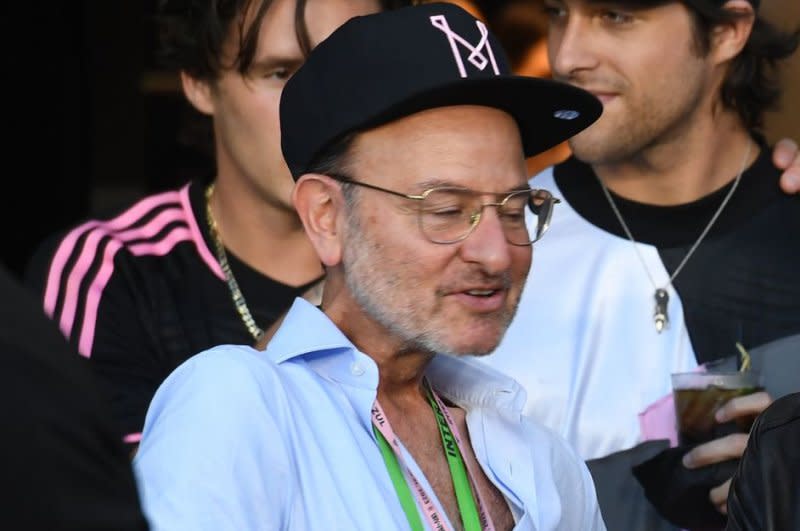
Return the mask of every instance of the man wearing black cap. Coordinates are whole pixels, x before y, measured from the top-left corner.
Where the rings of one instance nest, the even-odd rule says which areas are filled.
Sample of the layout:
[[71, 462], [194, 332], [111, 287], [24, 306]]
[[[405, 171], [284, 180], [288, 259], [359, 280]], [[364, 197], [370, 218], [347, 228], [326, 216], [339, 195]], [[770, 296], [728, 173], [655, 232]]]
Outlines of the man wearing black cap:
[[[759, 2], [743, 0], [622, 0], [611, 3], [588, 0], [545, 0], [550, 19], [548, 54], [555, 78], [590, 91], [603, 101], [604, 113], [596, 123], [569, 141], [575, 157], [532, 178], [531, 185], [550, 189], [564, 201], [554, 213], [553, 232], [537, 249], [537, 258], [516, 317], [497, 351], [485, 361], [515, 377], [528, 390], [527, 412], [564, 436], [590, 465], [609, 529], [716, 528], [723, 526], [728, 482], [748, 435], [738, 433], [695, 448], [679, 447], [660, 452], [675, 440], [670, 373], [693, 370], [716, 359], [739, 355], [738, 343], [750, 352], [777, 339], [800, 333], [800, 250], [795, 235], [800, 228], [800, 200], [782, 193], [761, 130], [763, 113], [779, 96], [773, 66], [797, 48], [797, 35], [779, 32], [756, 14]], [[633, 496], [645, 494], [674, 525], [659, 517], [640, 525], [615, 520], [610, 511], [634, 509]], [[717, 414], [720, 424], [759, 413], [770, 401], [768, 394], [758, 393], [732, 401]], [[644, 462], [637, 470], [644, 492], [630, 469]]]
[[321, 307], [298, 298], [264, 352], [242, 346], [219, 346], [189, 359], [166, 380], [151, 403], [135, 467], [142, 482], [145, 509], [156, 529], [460, 529], [583, 530], [604, 529], [590, 476], [582, 461], [560, 440], [519, 414], [525, 397], [515, 382], [470, 358], [494, 350], [515, 311], [531, 261], [532, 243], [544, 235], [557, 200], [546, 191], [528, 188], [524, 157], [551, 147], [588, 126], [600, 114], [600, 103], [585, 91], [547, 80], [514, 77], [495, 37], [467, 12], [451, 4], [430, 4], [352, 19], [319, 45], [284, 88], [281, 103], [282, 149], [296, 184], [291, 198], [327, 273]]

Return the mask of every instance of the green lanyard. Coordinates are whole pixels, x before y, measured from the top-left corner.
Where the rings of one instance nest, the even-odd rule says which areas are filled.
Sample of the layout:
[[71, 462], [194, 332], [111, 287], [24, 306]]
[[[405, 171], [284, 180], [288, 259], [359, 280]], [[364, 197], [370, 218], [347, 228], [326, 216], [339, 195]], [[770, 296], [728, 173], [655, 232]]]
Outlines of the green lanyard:
[[483, 529], [465, 465], [461, 453], [459, 445], [452, 432], [447, 419], [434, 395], [432, 390], [428, 386], [428, 397], [435, 414], [439, 428], [453, 483], [459, 509], [465, 531], [479, 531]]
[[402, 507], [413, 531], [424, 531], [423, 525], [410, 489], [404, 477], [396, 456], [383, 434], [373, 425], [373, 430], [378, 441], [380, 450], [387, 467], [391, 479], [399, 498]]
[[[478, 509], [472, 491], [469, 478], [458, 443], [449, 425], [448, 418], [442, 410], [431, 390], [428, 387], [428, 399], [435, 414], [452, 479], [460, 514], [465, 531], [479, 531], [483, 529]], [[410, 525], [413, 531], [423, 531], [424, 528], [412, 493], [401, 469], [397, 454], [393, 449], [382, 432], [376, 425], [375, 411], [379, 411], [381, 424], [390, 429], [388, 422], [376, 402], [376, 407], [373, 411], [373, 430], [376, 436], [381, 453], [392, 481]], [[421, 490], [421, 486], [411, 475], [417, 489]]]

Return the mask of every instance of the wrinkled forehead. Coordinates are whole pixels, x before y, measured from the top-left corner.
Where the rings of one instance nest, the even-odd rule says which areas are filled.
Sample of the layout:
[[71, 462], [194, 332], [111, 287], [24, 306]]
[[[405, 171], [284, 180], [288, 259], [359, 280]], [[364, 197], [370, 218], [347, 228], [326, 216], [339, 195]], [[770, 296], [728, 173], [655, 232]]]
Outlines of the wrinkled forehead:
[[[457, 105], [427, 109], [359, 133], [354, 137], [350, 149], [350, 162], [357, 173], [378, 174], [387, 179], [396, 177], [404, 182], [392, 182], [398, 186], [415, 186], [420, 189], [433, 186], [456, 185], [479, 190], [516, 189], [527, 182], [524, 153], [518, 125], [512, 116], [500, 109], [476, 105]], [[436, 176], [437, 182], [420, 181]], [[486, 181], [487, 176], [491, 176], [490, 183]]]

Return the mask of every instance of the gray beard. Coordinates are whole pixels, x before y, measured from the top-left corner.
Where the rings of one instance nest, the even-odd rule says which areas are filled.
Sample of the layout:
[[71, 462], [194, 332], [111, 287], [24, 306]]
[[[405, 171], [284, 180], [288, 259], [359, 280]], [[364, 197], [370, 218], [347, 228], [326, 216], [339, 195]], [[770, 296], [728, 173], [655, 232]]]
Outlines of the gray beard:
[[467, 352], [455, 352], [452, 347], [444, 342], [437, 330], [428, 323], [419, 323], [416, 314], [418, 309], [409, 304], [400, 305], [396, 300], [387, 304], [385, 301], [392, 301], [392, 295], [397, 289], [395, 285], [396, 279], [372, 272], [380, 269], [380, 263], [374, 259], [378, 252], [363, 230], [353, 205], [347, 215], [348, 221], [347, 238], [354, 243], [346, 247], [343, 254], [343, 264], [345, 285], [356, 302], [370, 318], [386, 329], [387, 333], [399, 339], [403, 345], [403, 350], [434, 354], [440, 353], [458, 357], [467, 355], [482, 356], [492, 353], [499, 343], [516, 311], [519, 299], [511, 310], [506, 310], [500, 318], [505, 324], [502, 333], [493, 347], [485, 351]]

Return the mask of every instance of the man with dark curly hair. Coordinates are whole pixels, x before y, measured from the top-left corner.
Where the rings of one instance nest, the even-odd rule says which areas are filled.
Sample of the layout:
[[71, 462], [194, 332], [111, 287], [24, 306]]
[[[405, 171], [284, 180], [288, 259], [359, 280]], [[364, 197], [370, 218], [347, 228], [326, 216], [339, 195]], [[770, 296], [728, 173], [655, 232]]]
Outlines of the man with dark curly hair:
[[[530, 183], [553, 190], [564, 201], [554, 215], [552, 236], [537, 245], [537, 259], [514, 322], [496, 354], [484, 359], [522, 382], [530, 393], [526, 411], [566, 437], [591, 465], [605, 519], [610, 529], [719, 528], [724, 525], [729, 479], [748, 435], [736, 433], [699, 446], [666, 448], [675, 439], [670, 373], [695, 370], [711, 361], [737, 355], [737, 342], [749, 350], [800, 331], [800, 281], [797, 272], [800, 250], [795, 236], [800, 228], [800, 198], [783, 193], [762, 132], [762, 117], [779, 97], [776, 67], [797, 49], [798, 34], [781, 31], [758, 15], [759, 0], [544, 0], [549, 19], [549, 57], [554, 78], [591, 91], [604, 103], [602, 118], [569, 141], [574, 157], [535, 176]], [[757, 414], [771, 401], [765, 392], [732, 400], [717, 416], [720, 424]], [[655, 518], [639, 526], [613, 518], [614, 509], [628, 516], [637, 506]], [[646, 494], [649, 501], [639, 507], [633, 500]]]
[[133, 449], [138, 442], [147, 407], [159, 383], [181, 362], [205, 348], [222, 343], [253, 344], [264, 339], [264, 332], [288, 309], [293, 299], [315, 287], [324, 273], [289, 198], [293, 182], [280, 150], [278, 104], [285, 82], [304, 61], [308, 51], [349, 18], [407, 4], [405, 0], [163, 0], [158, 11], [162, 64], [179, 72], [184, 94], [194, 109], [205, 115], [212, 129], [215, 175], [201, 175], [181, 188], [142, 198], [112, 219], [87, 221], [41, 247], [27, 272], [27, 282], [40, 291], [46, 311], [95, 370], [108, 394], [121, 434]]

